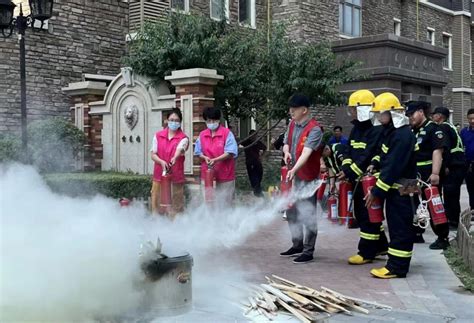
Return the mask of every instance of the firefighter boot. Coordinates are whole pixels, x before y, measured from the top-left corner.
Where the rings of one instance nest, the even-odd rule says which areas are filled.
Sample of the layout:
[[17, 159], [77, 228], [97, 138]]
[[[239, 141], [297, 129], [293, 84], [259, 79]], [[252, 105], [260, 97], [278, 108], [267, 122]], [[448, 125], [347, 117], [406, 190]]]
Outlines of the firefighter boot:
[[357, 254], [348, 258], [348, 263], [352, 265], [361, 265], [365, 264], [370, 263], [374, 260], [370, 259], [364, 259], [361, 255]]
[[383, 268], [373, 268], [370, 272], [374, 277], [384, 279], [399, 278], [403, 278], [407, 276], [405, 275], [398, 275], [390, 272], [386, 267], [381, 267]]

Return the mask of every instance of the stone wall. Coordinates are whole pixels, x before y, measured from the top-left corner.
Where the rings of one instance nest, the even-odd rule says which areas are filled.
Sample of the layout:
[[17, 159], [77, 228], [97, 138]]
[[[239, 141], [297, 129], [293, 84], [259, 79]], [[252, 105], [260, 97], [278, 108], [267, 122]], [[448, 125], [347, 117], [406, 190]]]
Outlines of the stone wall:
[[[394, 33], [394, 18], [402, 19], [401, 6], [401, 0], [364, 0], [362, 6], [362, 36], [375, 35], [385, 33]], [[404, 19], [401, 23], [403, 26], [404, 20], [408, 17], [403, 17]]]
[[[53, 17], [49, 21], [49, 31], [42, 31], [34, 32], [29, 28], [26, 33], [26, 72], [28, 121], [51, 116], [69, 116], [70, 100], [60, 89], [72, 82], [80, 81], [83, 73], [114, 75], [120, 73], [121, 58], [125, 52], [125, 36], [128, 31], [128, 4], [113, 0], [98, 0], [94, 1], [76, 0], [55, 0]], [[19, 61], [19, 47], [16, 34], [7, 39], [0, 37], [0, 133], [20, 131], [20, 84]]]

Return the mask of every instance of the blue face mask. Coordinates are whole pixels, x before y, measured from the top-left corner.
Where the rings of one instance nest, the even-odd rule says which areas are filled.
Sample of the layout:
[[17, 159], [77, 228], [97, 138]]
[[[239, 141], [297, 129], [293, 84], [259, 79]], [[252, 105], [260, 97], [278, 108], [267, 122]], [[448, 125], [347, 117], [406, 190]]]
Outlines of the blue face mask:
[[207, 123], [206, 125], [208, 126], [206, 127], [212, 131], [214, 131], [219, 127], [219, 123]]
[[174, 131], [178, 130], [181, 126], [181, 123], [176, 121], [168, 121], [168, 128], [173, 131]]

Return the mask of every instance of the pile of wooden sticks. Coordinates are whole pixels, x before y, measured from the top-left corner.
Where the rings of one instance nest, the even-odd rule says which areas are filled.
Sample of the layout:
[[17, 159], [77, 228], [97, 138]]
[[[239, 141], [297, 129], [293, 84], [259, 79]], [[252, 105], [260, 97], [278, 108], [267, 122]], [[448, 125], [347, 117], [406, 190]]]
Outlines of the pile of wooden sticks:
[[288, 312], [304, 323], [314, 322], [321, 318], [322, 313], [329, 315], [336, 313], [343, 313], [348, 315], [352, 315], [352, 311], [368, 314], [370, 312], [362, 306], [369, 306], [377, 308], [392, 309], [388, 306], [343, 295], [328, 288], [324, 287], [319, 291], [306, 286], [300, 285], [284, 278], [272, 274], [271, 278], [267, 277], [267, 284], [262, 284], [253, 288], [253, 295], [248, 298], [249, 303], [245, 305], [245, 315], [248, 315], [254, 311], [265, 316], [266, 319], [271, 320], [275, 319], [279, 311], [283, 310]]

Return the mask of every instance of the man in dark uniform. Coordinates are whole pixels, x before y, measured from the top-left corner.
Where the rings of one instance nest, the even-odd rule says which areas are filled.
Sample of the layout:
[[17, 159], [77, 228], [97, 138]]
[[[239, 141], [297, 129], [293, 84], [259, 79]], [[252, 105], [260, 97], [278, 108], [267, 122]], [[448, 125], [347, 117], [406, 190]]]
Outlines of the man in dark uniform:
[[252, 129], [249, 133], [250, 137], [246, 140], [244, 140], [241, 144], [244, 148], [245, 157], [246, 161], [246, 165], [250, 183], [253, 190], [255, 196], [262, 197], [263, 195], [261, 186], [261, 182], [263, 177], [263, 168], [261, 160], [262, 153], [266, 151], [267, 146], [258, 140], [256, 131]]
[[448, 122], [450, 114], [450, 110], [445, 107], [438, 107], [433, 111], [432, 120], [437, 123], [444, 133], [446, 146], [443, 152], [443, 162], [442, 167], [443, 179], [442, 183], [443, 191], [443, 200], [447, 217], [449, 221], [449, 226], [454, 229], [457, 229], [459, 218], [461, 212], [460, 201], [461, 186], [463, 182], [466, 172], [466, 161], [464, 153], [464, 146], [455, 126]]
[[[419, 101], [412, 101], [407, 103], [406, 113], [409, 118], [412, 129], [416, 137], [416, 148], [415, 152], [416, 160], [416, 168], [421, 180], [432, 185], [438, 186], [441, 192], [440, 178], [442, 162], [442, 156], [445, 143], [445, 136], [443, 132], [436, 123], [426, 118], [429, 114], [430, 106], [429, 102]], [[446, 249], [449, 245], [448, 239], [449, 231], [449, 227], [448, 223], [435, 225], [431, 222], [432, 229], [437, 236], [437, 240], [430, 245], [430, 249]], [[415, 242], [420, 243], [424, 242], [422, 234], [425, 230], [417, 227], [416, 232]], [[423, 193], [423, 198], [426, 198]]]
[[329, 179], [330, 185], [329, 192], [333, 193], [335, 190], [335, 175], [340, 173], [342, 167], [342, 163], [344, 159], [344, 154], [347, 149], [346, 145], [339, 143], [329, 144], [328, 142], [325, 146], [322, 153], [323, 160], [326, 167], [329, 173]]
[[354, 125], [349, 136], [349, 145], [342, 164], [342, 169], [338, 176], [339, 180], [347, 179], [351, 182], [354, 189], [353, 196], [354, 215], [360, 227], [360, 238], [358, 246], [358, 253], [348, 258], [348, 263], [352, 265], [360, 265], [372, 262], [378, 254], [383, 254], [387, 252], [388, 244], [383, 228], [382, 223], [370, 223], [369, 218], [368, 211], [365, 205], [362, 186], [359, 182], [364, 170], [366, 170], [375, 154], [382, 139], [382, 133], [383, 129], [379, 126], [375, 127], [370, 120], [370, 113], [375, 96], [370, 90], [359, 90], [351, 94], [348, 106], [349, 112], [353, 118], [352, 123]]
[[390, 237], [388, 252], [388, 260], [385, 266], [381, 268], [374, 268], [370, 272], [374, 277], [386, 279], [401, 277], [405, 277], [408, 272], [413, 249], [414, 232], [412, 223], [414, 212], [409, 195], [401, 195], [399, 190], [401, 179], [416, 179], [416, 174], [414, 149], [416, 140], [408, 125], [408, 119], [404, 114], [404, 110], [396, 96], [386, 91], [375, 98], [372, 110], [377, 116], [376, 121], [381, 123], [385, 129], [383, 141], [381, 146], [380, 163], [380, 174], [375, 185], [365, 198], [367, 207], [371, 207], [375, 197], [385, 200], [386, 215]]

